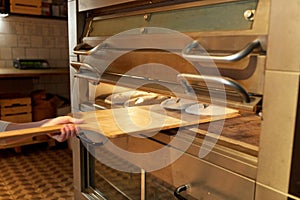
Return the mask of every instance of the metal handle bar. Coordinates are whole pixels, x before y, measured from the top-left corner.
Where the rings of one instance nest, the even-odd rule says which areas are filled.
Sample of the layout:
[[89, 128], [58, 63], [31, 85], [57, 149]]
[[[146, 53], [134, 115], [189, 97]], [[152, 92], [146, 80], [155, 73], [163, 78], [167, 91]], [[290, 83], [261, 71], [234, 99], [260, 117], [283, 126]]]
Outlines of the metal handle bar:
[[96, 69], [98, 68], [95, 68], [90, 65], [86, 63], [79, 62], [73, 61], [70, 62], [70, 63], [73, 68], [75, 68], [78, 72], [82, 66], [84, 69], [85, 69], [95, 73], [99, 75], [102, 73]]
[[107, 141], [95, 142], [86, 137], [84, 133], [80, 132], [76, 137], [82, 141], [83, 142], [90, 145], [95, 146], [100, 146], [105, 145], [103, 144]]
[[[79, 62], [71, 61], [71, 66], [77, 70], [77, 71], [74, 75], [74, 77], [86, 79], [91, 83], [94, 85], [95, 85], [99, 84], [100, 80], [101, 74], [97, 69], [85, 63]], [[91, 72], [91, 74], [85, 73], [80, 70], [84, 70], [90, 72]]]
[[182, 185], [178, 187], [177, 187], [174, 192], [174, 195], [177, 199], [182, 200], [187, 200], [187, 199], [179, 194], [182, 192], [188, 190], [188, 188], [191, 186], [187, 185]]
[[90, 55], [96, 52], [98, 49], [103, 48], [107, 46], [105, 43], [101, 43], [99, 44], [93, 48], [89, 50], [85, 51], [80, 50], [76, 50], [81, 48], [78, 47], [83, 45], [81, 44], [77, 45], [74, 49], [73, 52], [74, 54], [81, 55]]
[[246, 103], [249, 103], [250, 101], [250, 97], [245, 88], [242, 86], [237, 82], [232, 79], [223, 77], [210, 76], [204, 75], [185, 74], [178, 74], [177, 77], [178, 81], [183, 85], [187, 93], [189, 93], [192, 89], [192, 88], [187, 81], [187, 80], [200, 81], [209, 81], [223, 84], [224, 85], [233, 89], [238, 92]]
[[260, 42], [259, 40], [255, 40], [247, 45], [245, 48], [236, 53], [229, 55], [225, 56], [221, 56], [201, 55], [191, 55], [190, 53], [192, 50], [193, 49], [199, 46], [200, 44], [196, 40], [186, 46], [182, 51], [182, 56], [187, 59], [189, 60], [196, 61], [201, 61], [210, 60], [222, 62], [231, 62], [240, 60], [244, 58], [248, 55], [256, 48], [260, 47]]

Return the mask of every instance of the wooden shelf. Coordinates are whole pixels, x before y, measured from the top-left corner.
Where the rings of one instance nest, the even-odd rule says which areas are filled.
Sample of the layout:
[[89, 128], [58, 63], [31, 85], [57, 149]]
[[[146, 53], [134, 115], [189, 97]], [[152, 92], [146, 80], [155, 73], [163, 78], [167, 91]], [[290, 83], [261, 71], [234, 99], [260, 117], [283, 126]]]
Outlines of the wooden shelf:
[[38, 77], [48, 75], [68, 75], [69, 73], [69, 69], [67, 68], [59, 68], [41, 69], [17, 69], [12, 67], [10, 68], [0, 68], [0, 78], [19, 78], [34, 77]]
[[27, 14], [13, 13], [9, 13], [10, 16], [17, 16], [21, 17], [36, 18], [47, 19], [62, 20], [66, 20], [69, 18], [66, 16], [55, 16], [39, 15]]
[[67, 19], [67, 3], [66, 1], [58, 2], [44, 2], [40, 0], [3, 0], [4, 5], [7, 13], [14, 15], [26, 16], [43, 18], [58, 19]]

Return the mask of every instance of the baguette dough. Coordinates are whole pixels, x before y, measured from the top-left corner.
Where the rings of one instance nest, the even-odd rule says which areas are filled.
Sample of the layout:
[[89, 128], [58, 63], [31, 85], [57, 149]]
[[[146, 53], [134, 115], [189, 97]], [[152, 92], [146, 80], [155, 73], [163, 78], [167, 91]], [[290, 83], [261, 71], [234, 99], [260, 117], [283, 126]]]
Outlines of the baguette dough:
[[160, 95], [149, 95], [147, 96], [143, 96], [132, 99], [129, 100], [125, 102], [124, 106], [129, 107], [135, 106], [150, 105], [160, 104], [162, 102], [167, 99], [169, 99], [169, 97]]
[[161, 105], [163, 108], [173, 110], [183, 110], [187, 108], [187, 107], [191, 105], [199, 103], [197, 101], [189, 100], [190, 99], [174, 98], [170, 98], [172, 99], [168, 99], [162, 102]]
[[238, 110], [225, 107], [214, 105], [210, 105], [206, 107], [205, 108], [203, 104], [195, 104], [186, 108], [185, 111], [190, 114], [198, 115], [215, 116], [216, 116], [231, 114], [240, 112]]
[[110, 95], [105, 99], [105, 103], [112, 104], [110, 105], [119, 104], [123, 105], [126, 101], [127, 101], [133, 98], [136, 98], [141, 96], [145, 96], [150, 94], [152, 93], [147, 92], [132, 90], [134, 91], [128, 91], [119, 93], [115, 93]]

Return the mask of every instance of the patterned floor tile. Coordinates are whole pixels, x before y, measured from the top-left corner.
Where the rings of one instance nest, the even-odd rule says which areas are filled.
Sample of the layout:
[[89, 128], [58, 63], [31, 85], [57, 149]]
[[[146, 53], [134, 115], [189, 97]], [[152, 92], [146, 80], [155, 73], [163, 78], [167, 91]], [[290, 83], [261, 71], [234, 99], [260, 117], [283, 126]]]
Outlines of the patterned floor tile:
[[22, 147], [22, 153], [15, 153], [13, 149], [4, 149], [0, 150], [0, 200], [60, 200], [58, 199], [67, 200], [73, 200], [73, 177], [72, 156], [72, 152], [64, 145], [59, 145], [50, 149], [47, 146], [47, 144], [39, 144], [37, 145], [33, 145]]

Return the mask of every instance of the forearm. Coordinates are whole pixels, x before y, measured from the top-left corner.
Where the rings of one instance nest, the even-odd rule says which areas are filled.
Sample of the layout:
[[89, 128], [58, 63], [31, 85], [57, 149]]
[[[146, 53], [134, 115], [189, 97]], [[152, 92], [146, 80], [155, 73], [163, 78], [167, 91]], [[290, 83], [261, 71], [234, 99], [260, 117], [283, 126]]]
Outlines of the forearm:
[[[68, 139], [68, 138], [76, 136], [78, 132], [78, 130], [75, 124], [78, 124], [83, 122], [83, 120], [73, 118], [69, 116], [60, 116], [62, 117], [58, 117], [51, 119], [47, 119], [40, 121], [37, 122], [19, 123], [6, 122], [2, 121], [2, 128], [0, 127], [0, 132], [3, 131], [8, 131], [24, 129], [31, 128], [42, 127], [59, 125], [63, 125], [60, 130], [60, 134], [47, 134], [51, 137], [55, 139], [60, 142], [62, 142]], [[27, 136], [21, 136], [16, 138], [12, 138], [10, 142], [18, 142], [27, 138], [29, 137]], [[0, 121], [0, 125], [1, 125], [1, 119]]]
[[50, 120], [51, 119], [46, 119], [44, 120], [35, 122], [21, 123], [9, 123], [6, 128], [6, 131], [16, 130], [29, 128], [33, 128], [42, 126], [42, 125]]

